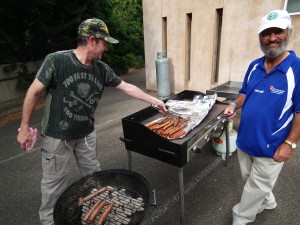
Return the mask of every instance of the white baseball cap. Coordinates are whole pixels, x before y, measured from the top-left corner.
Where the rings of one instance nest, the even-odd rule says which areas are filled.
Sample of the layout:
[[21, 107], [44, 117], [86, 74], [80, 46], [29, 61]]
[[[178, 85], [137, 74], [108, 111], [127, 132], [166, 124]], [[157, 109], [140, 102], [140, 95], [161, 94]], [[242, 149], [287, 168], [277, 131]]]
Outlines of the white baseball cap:
[[261, 19], [260, 25], [259, 28], [258, 33], [259, 35], [262, 31], [272, 27], [280, 28], [281, 29], [285, 29], [289, 27], [291, 27], [291, 19], [287, 11], [283, 10], [275, 10], [273, 11], [272, 11]]

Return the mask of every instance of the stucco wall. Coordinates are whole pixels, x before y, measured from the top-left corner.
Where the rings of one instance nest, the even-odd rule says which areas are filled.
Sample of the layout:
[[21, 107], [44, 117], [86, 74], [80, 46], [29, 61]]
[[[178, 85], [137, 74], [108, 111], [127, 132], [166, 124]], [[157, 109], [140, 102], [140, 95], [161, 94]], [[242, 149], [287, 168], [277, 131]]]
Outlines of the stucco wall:
[[[8, 109], [12, 109], [15, 107], [20, 106], [23, 102], [24, 97], [26, 93], [26, 91], [24, 91], [16, 89], [17, 79], [18, 75], [18, 71], [19, 69], [8, 72], [4, 72], [6, 71], [3, 69], [9, 65], [0, 65], [0, 88], [1, 92], [0, 99], [0, 115], [5, 114]], [[29, 73], [37, 71], [41, 63], [41, 61], [34, 61], [26, 63], [27, 68]]]
[[[206, 90], [231, 80], [232, 81], [242, 81], [246, 70], [250, 62], [256, 58], [263, 55], [259, 47], [257, 32], [259, 23], [262, 16], [275, 9], [283, 9], [284, 5], [284, 0], [267, 0], [263, 1], [257, 0], [187, 0], [183, 1], [175, 0], [143, 0], [145, 48], [146, 86], [148, 90], [157, 90], [155, 63], [157, 52], [162, 51], [162, 17], [167, 17], [167, 52], [170, 64], [169, 72], [172, 92], [177, 93], [185, 89], [201, 91], [205, 93]], [[217, 8], [223, 8], [223, 17], [221, 41], [219, 79], [217, 83], [212, 82], [213, 61], [216, 20], [215, 19]], [[185, 51], [186, 17], [186, 13], [192, 13], [191, 46], [191, 67], [190, 80], [185, 80]], [[300, 54], [300, 15], [292, 15], [293, 31], [289, 46], [288, 48], [294, 50]]]

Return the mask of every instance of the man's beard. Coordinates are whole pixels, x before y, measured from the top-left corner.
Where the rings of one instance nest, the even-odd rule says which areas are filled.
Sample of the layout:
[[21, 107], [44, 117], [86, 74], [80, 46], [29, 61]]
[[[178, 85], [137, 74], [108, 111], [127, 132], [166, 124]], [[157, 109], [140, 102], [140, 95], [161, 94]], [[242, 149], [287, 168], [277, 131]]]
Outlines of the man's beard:
[[278, 48], [268, 49], [266, 46], [266, 45], [272, 43], [270, 42], [264, 45], [260, 42], [260, 47], [264, 54], [265, 54], [266, 58], [274, 59], [276, 58], [285, 51], [286, 51], [289, 40], [289, 39], [287, 36], [284, 41], [281, 42]]

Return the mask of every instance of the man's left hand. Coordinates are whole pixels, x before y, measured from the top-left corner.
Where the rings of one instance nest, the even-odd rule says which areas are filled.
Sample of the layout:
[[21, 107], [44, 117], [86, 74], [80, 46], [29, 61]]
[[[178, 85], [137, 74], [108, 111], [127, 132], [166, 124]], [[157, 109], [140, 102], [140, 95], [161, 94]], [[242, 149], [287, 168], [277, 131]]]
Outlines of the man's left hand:
[[279, 162], [284, 162], [290, 159], [292, 155], [293, 151], [293, 149], [288, 145], [284, 143], [282, 143], [277, 149], [273, 157], [274, 161]]

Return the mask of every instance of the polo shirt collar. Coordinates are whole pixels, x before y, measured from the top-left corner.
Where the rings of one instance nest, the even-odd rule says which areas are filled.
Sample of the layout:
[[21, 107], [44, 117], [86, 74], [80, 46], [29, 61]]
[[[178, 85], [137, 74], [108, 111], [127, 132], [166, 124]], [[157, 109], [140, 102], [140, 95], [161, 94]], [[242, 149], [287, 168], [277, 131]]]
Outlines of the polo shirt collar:
[[[293, 62], [296, 58], [296, 55], [294, 51], [292, 50], [287, 51], [290, 53], [280, 64], [276, 66], [276, 70], [279, 70], [284, 73], [288, 73], [287, 72]], [[264, 56], [262, 57], [261, 57], [258, 63], [258, 67], [259, 67], [265, 70], [264, 62], [265, 60], [265, 56]]]

